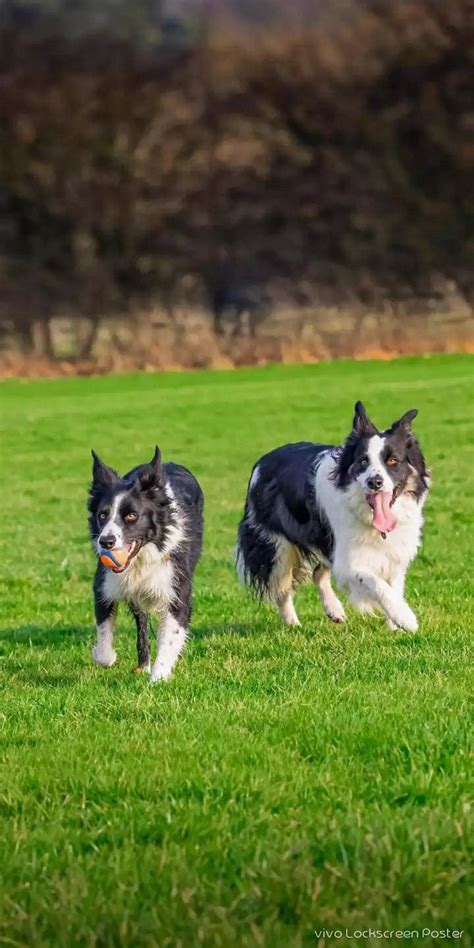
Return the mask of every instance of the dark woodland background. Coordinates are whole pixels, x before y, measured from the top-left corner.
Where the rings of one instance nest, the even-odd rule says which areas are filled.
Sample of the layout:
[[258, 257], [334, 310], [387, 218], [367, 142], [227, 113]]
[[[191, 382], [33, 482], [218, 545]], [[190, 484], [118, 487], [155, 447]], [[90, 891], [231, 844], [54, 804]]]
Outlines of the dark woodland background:
[[0, 5], [0, 358], [3, 374], [250, 363], [271, 359], [303, 359], [471, 348], [474, 342], [474, 6], [472, 0], [116, 0], [4, 0]]

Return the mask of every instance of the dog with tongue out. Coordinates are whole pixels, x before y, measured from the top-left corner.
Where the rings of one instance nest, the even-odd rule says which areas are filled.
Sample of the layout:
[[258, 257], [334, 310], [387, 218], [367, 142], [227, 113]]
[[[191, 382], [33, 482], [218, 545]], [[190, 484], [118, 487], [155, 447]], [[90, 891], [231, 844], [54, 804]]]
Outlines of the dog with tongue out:
[[294, 603], [294, 593], [301, 582], [312, 580], [317, 589], [327, 616], [333, 622], [346, 622], [345, 609], [332, 587], [331, 578], [348, 591], [352, 604], [361, 612], [381, 611], [385, 616], [390, 628], [414, 632], [418, 626], [416, 617], [406, 601], [404, 589], [406, 572], [420, 545], [423, 522], [423, 506], [428, 493], [430, 478], [421, 449], [411, 426], [418, 410], [410, 409], [383, 431], [378, 430], [369, 417], [361, 401], [355, 405], [352, 429], [342, 445], [313, 442], [298, 442], [276, 448], [255, 463], [250, 477], [243, 517], [239, 526], [236, 561], [239, 574], [246, 584], [276, 605], [284, 622], [291, 625], [300, 624]]
[[[338, 468], [339, 485], [344, 488], [351, 479], [359, 485], [364, 493], [366, 501], [372, 512], [372, 525], [384, 538], [396, 528], [398, 520], [393, 507], [396, 500], [407, 486], [414, 466], [420, 458], [420, 451], [411, 428], [411, 423], [418, 413], [417, 408], [407, 412], [387, 430], [381, 433], [375, 427], [368, 417], [361, 401], [356, 403], [353, 430], [344, 447]], [[412, 454], [410, 462], [410, 449]]]
[[[387, 429], [380, 432], [369, 418], [362, 402], [356, 403], [352, 430], [341, 450], [332, 476], [337, 490], [341, 490], [351, 515], [342, 531], [346, 536], [346, 543], [336, 546], [334, 572], [350, 590], [352, 602], [362, 611], [380, 609], [385, 613], [390, 627], [416, 631], [418, 626], [416, 617], [404, 599], [405, 575], [410, 562], [415, 556], [420, 543], [423, 523], [423, 507], [429, 489], [430, 477], [419, 443], [412, 429], [412, 423], [418, 413], [417, 408], [407, 411]], [[380, 538], [385, 542], [381, 547]]]

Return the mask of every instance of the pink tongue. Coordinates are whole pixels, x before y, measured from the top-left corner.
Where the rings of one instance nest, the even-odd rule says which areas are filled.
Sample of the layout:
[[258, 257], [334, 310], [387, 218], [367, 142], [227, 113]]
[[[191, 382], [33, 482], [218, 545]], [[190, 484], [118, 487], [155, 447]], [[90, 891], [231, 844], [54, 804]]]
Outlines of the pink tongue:
[[390, 504], [392, 497], [391, 492], [379, 492], [368, 495], [368, 500], [373, 510], [373, 525], [380, 533], [387, 533], [392, 531], [397, 525], [397, 520], [392, 511]]

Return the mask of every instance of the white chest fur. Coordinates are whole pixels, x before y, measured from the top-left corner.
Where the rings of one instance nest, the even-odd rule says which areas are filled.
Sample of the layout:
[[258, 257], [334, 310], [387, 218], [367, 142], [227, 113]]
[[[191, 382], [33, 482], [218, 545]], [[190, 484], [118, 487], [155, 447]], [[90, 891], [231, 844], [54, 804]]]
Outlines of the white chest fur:
[[123, 600], [132, 602], [146, 612], [162, 612], [176, 596], [175, 584], [175, 572], [173, 564], [168, 555], [160, 552], [154, 544], [149, 543], [143, 547], [131, 563], [128, 569], [122, 574], [108, 570], [105, 576], [103, 590], [104, 599], [111, 602]]

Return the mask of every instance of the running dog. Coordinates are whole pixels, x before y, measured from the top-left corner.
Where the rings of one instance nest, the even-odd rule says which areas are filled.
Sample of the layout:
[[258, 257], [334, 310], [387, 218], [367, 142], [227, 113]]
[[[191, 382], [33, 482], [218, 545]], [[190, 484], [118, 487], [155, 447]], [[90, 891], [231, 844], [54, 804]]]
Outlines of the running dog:
[[[172, 462], [163, 463], [157, 447], [152, 462], [136, 467], [123, 476], [108, 466], [93, 452], [93, 476], [88, 503], [90, 536], [99, 559], [94, 584], [94, 596], [97, 631], [97, 643], [93, 649], [93, 658], [98, 664], [108, 667], [116, 661], [113, 638], [119, 600], [126, 602], [135, 618], [137, 629], [138, 670], [151, 671], [151, 682], [169, 678], [188, 637], [191, 612], [192, 578], [201, 551], [203, 530], [203, 494], [195, 477], [185, 468]], [[160, 616], [157, 634], [157, 658], [151, 667], [147, 627], [150, 613]]]
[[237, 566], [240, 576], [247, 585], [276, 605], [284, 622], [290, 625], [300, 624], [293, 602], [293, 592], [303, 581], [312, 580], [318, 589], [326, 615], [334, 622], [346, 621], [345, 611], [331, 584], [331, 571], [339, 585], [347, 590], [355, 607], [362, 612], [382, 611], [390, 628], [415, 632], [418, 627], [416, 616], [406, 601], [404, 591], [406, 572], [420, 545], [423, 522], [423, 509], [431, 479], [420, 447], [411, 425], [418, 412], [413, 408], [384, 431], [378, 431], [368, 416], [362, 403], [357, 401], [352, 429], [342, 447], [302, 442], [277, 448], [259, 460], [254, 467], [249, 482], [244, 514], [239, 527], [237, 549]]

